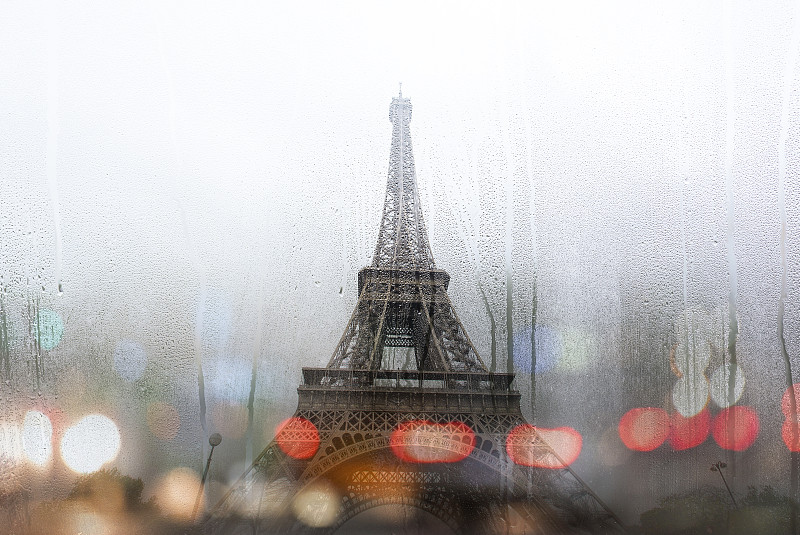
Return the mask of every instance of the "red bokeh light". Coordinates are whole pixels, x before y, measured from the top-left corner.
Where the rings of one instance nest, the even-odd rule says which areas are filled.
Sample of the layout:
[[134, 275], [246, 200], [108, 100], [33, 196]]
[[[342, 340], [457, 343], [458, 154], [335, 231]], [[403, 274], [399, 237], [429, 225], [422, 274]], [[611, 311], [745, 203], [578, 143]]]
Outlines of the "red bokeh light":
[[788, 419], [784, 421], [782, 428], [782, 437], [788, 449], [793, 452], [800, 452], [800, 422], [796, 423], [796, 428], [793, 429], [792, 420]]
[[671, 427], [668, 440], [673, 450], [680, 451], [696, 447], [705, 441], [710, 431], [710, 412], [706, 409], [692, 417], [687, 418], [676, 412], [671, 417]]
[[520, 465], [543, 468], [556, 469], [563, 468], [573, 463], [579, 456], [582, 446], [582, 436], [575, 429], [568, 427], [563, 427], [551, 429], [539, 428], [529, 424], [522, 424], [512, 429], [507, 438], [506, 447], [509, 456], [513, 462]]
[[390, 446], [395, 455], [400, 459], [406, 462], [423, 463], [451, 463], [460, 461], [470, 455], [476, 443], [475, 433], [469, 426], [462, 422], [437, 423], [426, 420], [414, 420], [400, 423], [390, 436]]
[[739, 451], [745, 450], [753, 444], [759, 432], [759, 421], [755, 412], [752, 408], [744, 406], [734, 406], [720, 412], [715, 418], [712, 425], [712, 434], [718, 445], [724, 449]]
[[307, 419], [300, 417], [293, 417], [288, 419], [279, 425], [276, 432], [276, 441], [281, 450], [289, 456], [298, 459], [308, 459], [314, 456], [318, 449], [320, 444], [320, 440], [318, 431], [315, 425]]
[[659, 447], [667, 438], [670, 433], [670, 419], [665, 410], [659, 408], [645, 407], [630, 409], [620, 420], [618, 427], [619, 436], [627, 448], [637, 451], [651, 451]]
[[791, 402], [792, 394], [794, 394], [795, 404], [795, 413], [800, 409], [800, 383], [797, 383], [786, 389], [782, 397], [781, 404], [781, 408], [783, 413], [787, 418], [792, 416], [792, 411]]
[[[800, 418], [797, 417], [800, 412], [800, 383], [796, 383], [784, 391], [781, 402], [781, 409], [786, 418], [782, 427], [782, 438], [788, 449], [793, 452], [800, 452]], [[793, 411], [792, 404], [792, 398], [794, 398], [795, 405]]]

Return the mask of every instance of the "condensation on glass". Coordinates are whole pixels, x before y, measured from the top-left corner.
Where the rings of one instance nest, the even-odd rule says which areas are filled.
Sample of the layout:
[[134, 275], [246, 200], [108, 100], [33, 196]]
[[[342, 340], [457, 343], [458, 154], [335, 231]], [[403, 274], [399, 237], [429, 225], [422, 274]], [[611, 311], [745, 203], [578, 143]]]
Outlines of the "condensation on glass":
[[[719, 528], [796, 533], [800, 439], [798, 427], [800, 328], [798, 126], [800, 122], [800, 14], [796, 5], [585, 3], [501, 6], [284, 6], [115, 3], [89, 6], [51, 2], [6, 10], [0, 21], [0, 399], [0, 522], [17, 533], [102, 532], [124, 525], [164, 531], [186, 529], [214, 507], [276, 436], [295, 437], [287, 448], [303, 458], [314, 435], [295, 415], [299, 386], [319, 376], [320, 385], [365, 379], [352, 369], [385, 374], [369, 378], [387, 389], [514, 390], [527, 426], [506, 434], [501, 449], [525, 463], [525, 445], [543, 436], [588, 489], [630, 528], [678, 530], [672, 519]], [[458, 313], [446, 341], [463, 359], [451, 370], [416, 347], [412, 323], [396, 322], [391, 344], [379, 354], [354, 352], [345, 335], [367, 275], [385, 266], [446, 272], [447, 309]], [[422, 531], [447, 533], [454, 524], [420, 508], [386, 502], [342, 524], [342, 532], [413, 518]], [[324, 513], [338, 489], [321, 485], [304, 491], [287, 511], [309, 526], [336, 526]], [[396, 430], [413, 443], [446, 435], [471, 443], [470, 432], [459, 424], [420, 418]], [[465, 463], [454, 453], [414, 448], [399, 440], [394, 458], [409, 465]], [[385, 119], [398, 80], [414, 104], [413, 132]], [[379, 237], [400, 232], [415, 238], [397, 266]], [[387, 174], [414, 171], [411, 198], [387, 192]], [[523, 509], [510, 507], [503, 521], [510, 532], [526, 524]], [[291, 480], [275, 480], [268, 491], [279, 497], [292, 491]], [[495, 378], [515, 376], [510, 386], [473, 377], [484, 368]], [[408, 152], [393, 150], [390, 140], [408, 144]], [[329, 363], [345, 371], [325, 374]]]

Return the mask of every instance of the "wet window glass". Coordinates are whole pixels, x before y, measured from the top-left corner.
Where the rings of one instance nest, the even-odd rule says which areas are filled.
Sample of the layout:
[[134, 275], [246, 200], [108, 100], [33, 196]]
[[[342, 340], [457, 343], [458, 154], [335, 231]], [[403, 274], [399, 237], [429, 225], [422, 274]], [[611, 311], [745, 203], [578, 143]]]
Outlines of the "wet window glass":
[[456, 3], [54, 2], [0, 7], [0, 208], [0, 526], [14, 534], [65, 533], [800, 533], [800, 174], [800, 7], [786, 3], [598, 2], [479, 4]]

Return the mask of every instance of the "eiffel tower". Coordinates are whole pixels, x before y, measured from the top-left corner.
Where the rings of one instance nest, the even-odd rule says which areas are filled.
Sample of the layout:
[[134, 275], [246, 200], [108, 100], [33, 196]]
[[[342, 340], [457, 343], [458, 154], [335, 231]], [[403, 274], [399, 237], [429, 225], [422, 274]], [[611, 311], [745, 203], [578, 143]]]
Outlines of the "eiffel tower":
[[[351, 520], [359, 514], [381, 506], [400, 506], [405, 511], [424, 511], [438, 519], [445, 533], [608, 533], [624, 531], [622, 523], [521, 414], [519, 392], [512, 387], [513, 374], [490, 372], [473, 346], [448, 297], [449, 274], [435, 266], [420, 205], [410, 136], [411, 102], [400, 94], [391, 101], [389, 117], [393, 128], [385, 204], [372, 264], [358, 272], [358, 303], [326, 368], [303, 368], [297, 410], [249, 468], [205, 518], [203, 527], [206, 533], [350, 533]], [[382, 525], [387, 532], [402, 528], [389, 519]], [[438, 531], [421, 527], [419, 512], [416, 527], [426, 533]], [[524, 459], [511, 459], [521, 446]], [[513, 429], [522, 429], [526, 432], [514, 436]]]

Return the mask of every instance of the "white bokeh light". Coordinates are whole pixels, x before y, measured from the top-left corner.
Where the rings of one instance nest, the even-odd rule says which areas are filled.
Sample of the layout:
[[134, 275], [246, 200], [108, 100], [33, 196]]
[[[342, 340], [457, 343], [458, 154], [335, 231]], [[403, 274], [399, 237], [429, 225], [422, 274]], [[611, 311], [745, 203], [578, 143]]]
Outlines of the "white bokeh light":
[[83, 418], [65, 432], [61, 442], [61, 456], [69, 468], [80, 473], [90, 473], [98, 470], [105, 464], [115, 459], [121, 444], [121, 437], [118, 429], [112, 420], [105, 416], [97, 414], [92, 414]]
[[297, 493], [292, 503], [292, 509], [298, 519], [306, 525], [314, 528], [325, 527], [332, 525], [336, 519], [340, 497], [332, 486], [325, 483], [315, 483]]
[[[741, 367], [727, 363], [715, 369], [711, 376], [710, 383], [710, 395], [715, 404], [721, 408], [728, 408], [737, 402], [742, 395], [745, 385], [745, 376]], [[733, 389], [730, 388], [731, 375], [733, 375]], [[730, 396], [731, 392], [733, 396], [731, 400]]]
[[22, 458], [23, 453], [22, 444], [22, 437], [20, 427], [16, 424], [8, 422], [0, 422], [0, 464], [7, 463], [14, 467]]
[[23, 423], [22, 440], [23, 451], [28, 460], [37, 465], [42, 466], [49, 461], [52, 454], [52, 437], [53, 431], [52, 424], [47, 416], [41, 412], [33, 410], [26, 413]]
[[675, 383], [672, 392], [672, 399], [673, 405], [678, 413], [687, 418], [694, 416], [702, 411], [708, 403], [709, 395], [709, 385], [707, 380], [703, 376], [691, 378], [684, 376]]

